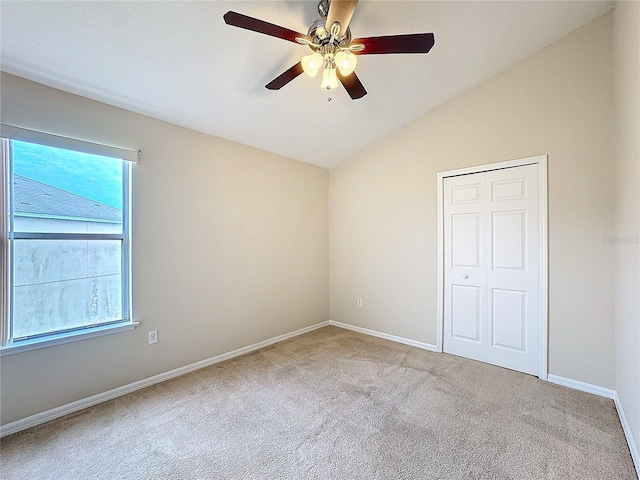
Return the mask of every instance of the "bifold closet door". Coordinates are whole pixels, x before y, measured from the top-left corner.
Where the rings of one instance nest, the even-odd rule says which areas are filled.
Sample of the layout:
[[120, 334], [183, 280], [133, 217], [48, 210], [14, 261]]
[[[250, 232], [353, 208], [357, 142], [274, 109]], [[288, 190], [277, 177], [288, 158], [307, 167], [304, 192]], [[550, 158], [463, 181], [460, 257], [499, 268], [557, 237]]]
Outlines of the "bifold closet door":
[[444, 178], [444, 351], [450, 353], [537, 375], [539, 348], [539, 256], [538, 165], [524, 166]]

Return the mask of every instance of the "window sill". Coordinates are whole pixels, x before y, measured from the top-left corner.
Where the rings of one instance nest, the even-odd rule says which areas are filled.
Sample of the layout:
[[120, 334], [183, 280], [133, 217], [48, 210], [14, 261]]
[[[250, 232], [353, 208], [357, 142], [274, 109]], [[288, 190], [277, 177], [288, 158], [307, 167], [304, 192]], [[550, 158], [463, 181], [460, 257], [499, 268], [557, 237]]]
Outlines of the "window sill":
[[29, 351], [73, 342], [96, 337], [118, 333], [135, 329], [139, 324], [139, 322], [129, 322], [122, 324], [101, 326], [77, 332], [54, 335], [47, 338], [28, 340], [4, 347], [0, 351], [0, 356], [6, 356], [25, 352]]

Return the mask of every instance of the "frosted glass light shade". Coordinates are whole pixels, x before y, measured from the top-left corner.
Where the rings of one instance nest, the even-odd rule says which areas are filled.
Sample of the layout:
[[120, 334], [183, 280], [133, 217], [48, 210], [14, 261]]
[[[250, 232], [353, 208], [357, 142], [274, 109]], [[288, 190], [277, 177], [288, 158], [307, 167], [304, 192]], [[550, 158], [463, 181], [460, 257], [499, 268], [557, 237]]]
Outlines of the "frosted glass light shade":
[[357, 60], [355, 55], [349, 52], [341, 51], [335, 55], [335, 59], [336, 65], [342, 75], [345, 76], [350, 75], [354, 70], [356, 66]]
[[323, 75], [323, 79], [321, 87], [327, 89], [337, 88], [339, 86], [336, 72], [335, 68], [327, 68], [325, 67]]
[[321, 54], [316, 52], [310, 55], [303, 57], [301, 61], [303, 70], [307, 75], [311, 77], [315, 77], [323, 63], [323, 58]]

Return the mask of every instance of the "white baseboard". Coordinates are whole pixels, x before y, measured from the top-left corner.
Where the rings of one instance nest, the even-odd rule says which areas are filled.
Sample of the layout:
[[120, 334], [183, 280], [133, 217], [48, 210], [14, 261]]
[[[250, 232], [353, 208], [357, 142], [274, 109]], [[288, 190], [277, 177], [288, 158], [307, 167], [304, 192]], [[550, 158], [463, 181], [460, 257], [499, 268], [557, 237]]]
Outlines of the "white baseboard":
[[331, 320], [328, 321], [330, 325], [354, 331], [364, 334], [388, 340], [412, 346], [433, 352], [437, 352], [437, 347], [434, 345], [416, 341], [409, 339], [364, 328]]
[[214, 364], [240, 356], [271, 345], [312, 331], [329, 325], [330, 321], [326, 321], [275, 337], [185, 366], [98, 394], [9, 423], [0, 427], [0, 438], [63, 416], [133, 392], [164, 381], [171, 379]]
[[614, 399], [616, 394], [615, 390], [610, 389], [596, 385], [552, 374], [549, 374], [547, 380], [552, 383], [585, 392], [594, 394], [605, 398]]
[[632, 434], [630, 426], [626, 418], [624, 411], [617, 392], [615, 393], [614, 400], [615, 404], [626, 438], [636, 470], [639, 479], [640, 477], [640, 453], [637, 445]]

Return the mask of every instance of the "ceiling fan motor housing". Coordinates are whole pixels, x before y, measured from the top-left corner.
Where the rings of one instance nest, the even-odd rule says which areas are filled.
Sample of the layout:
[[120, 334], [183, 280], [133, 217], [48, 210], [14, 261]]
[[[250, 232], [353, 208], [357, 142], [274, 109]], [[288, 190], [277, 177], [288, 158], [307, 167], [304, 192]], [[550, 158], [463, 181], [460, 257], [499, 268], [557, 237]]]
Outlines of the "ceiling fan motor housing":
[[328, 16], [329, 8], [329, 0], [320, 0], [318, 4], [318, 11], [321, 17], [326, 17]]
[[[308, 31], [307, 35], [313, 44], [321, 46], [325, 46], [331, 42], [331, 36], [330, 29], [327, 30], [326, 25], [327, 17], [320, 17], [312, 23]], [[348, 47], [351, 42], [351, 32], [348, 27], [344, 35], [339, 37], [335, 37], [332, 43], [336, 48], [340, 47], [344, 48]], [[313, 50], [318, 50], [311, 45], [310, 45]]]

